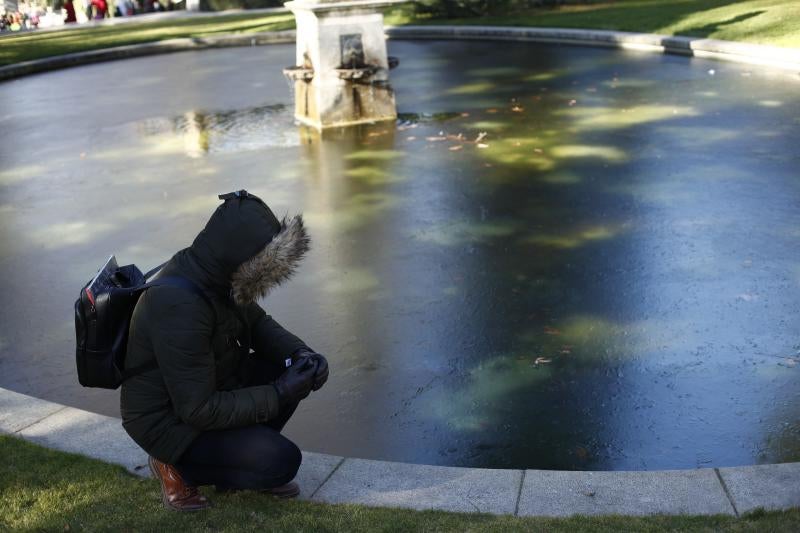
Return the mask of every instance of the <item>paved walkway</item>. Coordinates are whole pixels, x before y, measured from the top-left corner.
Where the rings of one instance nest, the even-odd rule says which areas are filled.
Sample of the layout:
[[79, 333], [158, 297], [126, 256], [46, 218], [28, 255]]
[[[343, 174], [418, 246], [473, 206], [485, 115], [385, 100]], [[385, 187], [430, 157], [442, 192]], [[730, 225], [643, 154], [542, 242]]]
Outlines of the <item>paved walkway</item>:
[[[800, 463], [675, 471], [591, 472], [481, 469], [431, 466], [356, 459], [306, 452], [297, 479], [302, 488], [301, 499], [331, 503], [351, 503], [378, 506], [532, 516], [552, 516], [621, 514], [627, 515], [676, 514], [707, 515], [719, 514], [738, 515], [761, 507], [770, 510], [800, 507]], [[0, 432], [15, 435], [44, 446], [121, 465], [137, 475], [148, 476], [145, 453], [130, 439], [121, 426], [120, 420], [53, 403], [0, 388]]]

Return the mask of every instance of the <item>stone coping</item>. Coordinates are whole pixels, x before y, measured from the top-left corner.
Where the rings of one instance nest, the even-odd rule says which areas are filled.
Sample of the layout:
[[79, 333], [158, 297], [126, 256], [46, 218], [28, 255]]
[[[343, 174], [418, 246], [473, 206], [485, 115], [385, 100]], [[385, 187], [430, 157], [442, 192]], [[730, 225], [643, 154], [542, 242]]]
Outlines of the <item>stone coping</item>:
[[701, 38], [600, 30], [547, 28], [481, 26], [400, 26], [388, 28], [387, 33], [390, 38], [414, 39], [454, 39], [522, 41], [607, 47], [639, 50], [757, 64], [793, 71], [800, 74], [800, 49], [769, 46]]
[[[564, 471], [484, 469], [422, 465], [349, 458], [305, 452], [297, 480], [301, 487], [300, 499], [334, 504], [349, 503], [373, 506], [516, 515], [520, 516], [623, 515], [683, 514], [696, 515], [738, 515], [760, 508], [774, 510], [800, 507], [800, 463], [792, 463], [726, 468], [662, 471]], [[136, 475], [147, 476], [146, 455], [125, 433], [119, 419], [76, 409], [0, 388], [0, 433], [11, 434], [50, 448], [79, 454], [120, 465]]]
[[[522, 41], [630, 49], [732, 61], [762, 65], [793, 72], [800, 78], [800, 49], [776, 47], [710, 39], [610, 31], [573, 29], [482, 26], [398, 26], [385, 29], [389, 39], [456, 39]], [[295, 30], [191, 38], [182, 38], [62, 55], [0, 67], [0, 81], [57, 69], [104, 61], [190, 50], [239, 46], [252, 46], [295, 42]]]

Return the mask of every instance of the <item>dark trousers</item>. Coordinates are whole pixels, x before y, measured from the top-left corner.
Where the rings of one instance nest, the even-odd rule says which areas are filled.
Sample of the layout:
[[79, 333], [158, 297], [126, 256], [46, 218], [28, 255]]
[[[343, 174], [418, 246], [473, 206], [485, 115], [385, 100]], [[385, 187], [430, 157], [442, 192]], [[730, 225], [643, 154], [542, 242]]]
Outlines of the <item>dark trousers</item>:
[[[293, 404], [282, 409], [278, 416], [267, 423], [232, 429], [202, 432], [192, 443], [174, 466], [189, 484], [196, 486], [214, 485], [221, 490], [256, 490], [274, 488], [287, 483], [295, 477], [302, 460], [301, 452], [295, 444], [279, 433], [298, 406]], [[242, 374], [247, 376], [246, 386], [267, 384], [275, 380], [284, 369], [263, 361], [251, 360]]]

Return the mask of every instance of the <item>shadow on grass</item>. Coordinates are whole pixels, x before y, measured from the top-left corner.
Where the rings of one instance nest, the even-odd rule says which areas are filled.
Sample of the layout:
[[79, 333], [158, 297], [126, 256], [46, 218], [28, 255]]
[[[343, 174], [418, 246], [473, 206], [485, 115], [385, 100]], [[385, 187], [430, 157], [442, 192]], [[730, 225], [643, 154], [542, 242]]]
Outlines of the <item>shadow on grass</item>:
[[723, 29], [724, 27], [732, 25], [754, 18], [767, 12], [764, 10], [742, 14], [720, 22], [716, 22], [688, 29], [682, 32], [681, 33], [688, 37], [707, 37]]

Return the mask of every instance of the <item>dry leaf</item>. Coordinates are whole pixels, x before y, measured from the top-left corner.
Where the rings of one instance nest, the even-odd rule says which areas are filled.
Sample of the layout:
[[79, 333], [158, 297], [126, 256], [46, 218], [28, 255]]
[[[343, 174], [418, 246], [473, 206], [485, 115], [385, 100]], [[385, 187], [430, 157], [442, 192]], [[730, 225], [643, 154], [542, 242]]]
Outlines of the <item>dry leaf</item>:
[[488, 135], [487, 132], [480, 132], [479, 134], [474, 141], [475, 143], [479, 143]]
[[569, 106], [573, 106], [577, 104], [577, 100], [573, 99], [571, 100], [570, 100], [568, 104]]
[[414, 136], [410, 136], [405, 139], [408, 141], [412, 141], [416, 140], [416, 137]]
[[534, 362], [536, 365], [545, 364], [551, 363], [553, 361], [549, 358], [543, 357], [537, 357], [535, 361]]
[[488, 148], [489, 146], [488, 144], [480, 143], [478, 143], [477, 146], [478, 148], [483, 149]]
[[433, 136], [429, 137], [426, 137], [426, 140], [432, 142], [444, 141], [447, 140], [447, 137], [443, 136]]
[[524, 108], [518, 105], [513, 105], [510, 111], [519, 113], [524, 112]]
[[539, 148], [534, 148], [534, 152], [539, 154], [543, 153], [543, 150]]
[[560, 335], [561, 333], [558, 329], [547, 326], [545, 326], [543, 330], [545, 334], [552, 335]]
[[457, 146], [452, 146], [448, 149], [451, 151], [457, 151], [462, 149], [464, 147], [461, 145], [455, 145]]

